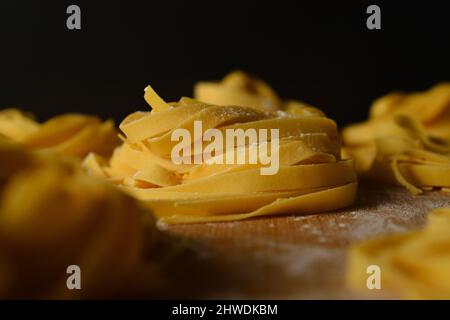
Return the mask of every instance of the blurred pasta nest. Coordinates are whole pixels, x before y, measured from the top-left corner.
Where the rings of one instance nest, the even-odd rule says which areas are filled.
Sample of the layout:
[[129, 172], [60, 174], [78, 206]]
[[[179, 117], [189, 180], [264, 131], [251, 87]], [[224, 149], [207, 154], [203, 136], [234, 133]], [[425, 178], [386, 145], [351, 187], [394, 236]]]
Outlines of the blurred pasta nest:
[[[4, 138], [0, 138], [0, 298], [91, 298], [118, 296], [127, 291], [142, 267], [145, 241], [157, 237], [157, 231], [151, 215], [147, 212], [143, 221], [143, 210], [135, 200], [123, 194], [108, 184], [87, 176], [82, 170], [78, 159], [59, 155], [49, 151], [26, 151], [23, 147]], [[81, 268], [82, 290], [68, 290], [66, 284], [67, 275], [66, 268], [70, 265], [77, 265]]]
[[95, 152], [104, 156], [109, 156], [114, 148], [120, 142], [112, 120], [108, 120], [103, 123], [98, 117], [72, 113], [60, 115], [52, 118], [42, 124], [34, 120], [33, 116], [17, 109], [0, 110], [0, 136], [10, 141], [15, 142], [23, 146], [29, 150], [46, 150], [61, 154], [82, 158], [86, 156], [89, 152]]
[[350, 250], [347, 275], [349, 283], [354, 289], [367, 290], [366, 284], [368, 276], [366, 270], [369, 265], [376, 265], [380, 267], [382, 274], [382, 288], [409, 299], [450, 299], [450, 259], [448, 254], [450, 246], [450, 208], [442, 208], [431, 211], [428, 215], [428, 223], [423, 229], [400, 234], [390, 235], [382, 238], [370, 240], [357, 245]]
[[375, 101], [371, 107], [369, 119], [365, 122], [352, 125], [344, 129], [342, 134], [344, 144], [343, 153], [345, 158], [355, 158], [357, 171], [362, 176], [388, 183], [403, 185], [414, 194], [418, 194], [425, 190], [437, 188], [447, 191], [450, 186], [450, 83], [443, 83], [432, 88], [428, 91], [408, 94], [395, 92], [382, 97]]

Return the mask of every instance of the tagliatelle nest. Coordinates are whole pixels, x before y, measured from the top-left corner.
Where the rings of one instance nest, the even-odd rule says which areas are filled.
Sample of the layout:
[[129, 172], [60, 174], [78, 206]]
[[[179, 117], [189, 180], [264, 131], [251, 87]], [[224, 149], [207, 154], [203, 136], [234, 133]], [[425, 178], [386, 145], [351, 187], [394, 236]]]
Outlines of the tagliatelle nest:
[[359, 175], [384, 182], [403, 185], [414, 194], [419, 194], [424, 190], [435, 187], [447, 192], [450, 187], [450, 84], [440, 84], [425, 92], [408, 94], [393, 93], [376, 100], [371, 109], [369, 121], [349, 126], [343, 130], [343, 139], [344, 145], [343, 152], [345, 157], [355, 159]]
[[88, 153], [93, 152], [105, 156], [110, 156], [112, 151], [119, 143], [113, 121], [109, 120], [102, 123], [97, 117], [80, 114], [66, 114], [55, 117], [42, 124], [37, 122], [29, 115], [17, 109], [0, 110], [0, 137], [19, 144], [30, 150], [43, 150], [52, 151], [57, 153], [81, 158], [85, 157]]
[[[137, 112], [130, 115], [119, 125], [124, 135], [124, 144], [117, 148], [110, 159], [103, 159], [93, 153], [84, 160], [84, 166], [91, 174], [103, 177], [118, 185], [121, 189], [142, 201], [164, 223], [182, 223], [238, 220], [257, 216], [277, 214], [301, 214], [322, 212], [344, 207], [353, 203], [356, 192], [356, 178], [352, 160], [340, 160], [340, 143], [336, 124], [319, 110], [299, 102], [282, 103], [267, 84], [238, 72], [226, 77], [221, 84], [198, 84], [196, 91], [200, 98], [211, 103], [183, 97], [176, 103], [165, 103], [150, 86], [146, 88], [145, 97], [153, 111]], [[250, 145], [247, 139], [224, 152], [234, 157], [238, 151], [248, 155], [255, 148], [265, 147], [278, 155], [279, 167], [276, 174], [270, 175], [260, 174], [264, 164], [260, 156], [254, 163], [191, 163], [175, 164], [171, 156], [179, 141], [174, 141], [173, 134], [182, 129], [194, 136], [196, 123], [201, 123], [203, 130], [215, 129], [224, 135], [229, 130], [278, 130], [279, 141], [268, 139]], [[203, 141], [200, 154], [191, 155], [205, 158], [208, 144]], [[215, 157], [227, 156], [216, 150]], [[229, 105], [227, 98], [231, 99], [233, 105]], [[186, 145], [190, 146], [196, 142], [191, 141]]]
[[370, 240], [357, 245], [352, 248], [349, 255], [349, 266], [347, 275], [349, 283], [354, 289], [367, 290], [366, 282], [369, 276], [366, 271], [368, 266], [375, 265], [380, 268], [382, 289], [391, 291], [407, 298], [416, 299], [450, 299], [450, 257], [448, 253], [450, 248], [450, 207], [432, 210], [428, 215], [428, 224], [421, 230]]
[[[147, 283], [157, 279], [144, 265], [144, 242], [154, 242], [158, 235], [155, 223], [151, 221], [151, 214], [140, 206], [138, 202], [122, 193], [106, 183], [87, 176], [82, 170], [77, 159], [64, 157], [51, 152], [30, 152], [15, 144], [0, 140], [0, 298], [96, 298], [115, 297], [132, 292], [140, 286], [138, 277], [146, 271]], [[77, 265], [81, 271], [81, 282], [82, 290], [68, 290], [66, 283], [68, 276], [66, 270], [69, 265]]]

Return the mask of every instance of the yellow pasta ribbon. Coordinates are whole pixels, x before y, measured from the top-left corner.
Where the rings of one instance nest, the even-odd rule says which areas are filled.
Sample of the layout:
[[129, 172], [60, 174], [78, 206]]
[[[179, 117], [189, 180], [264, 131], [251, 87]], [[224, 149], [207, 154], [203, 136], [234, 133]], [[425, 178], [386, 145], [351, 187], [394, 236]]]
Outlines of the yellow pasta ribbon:
[[344, 129], [342, 134], [344, 143], [343, 154], [344, 158], [352, 158], [356, 160], [356, 167], [359, 174], [374, 180], [390, 183], [404, 185], [412, 194], [421, 194], [422, 190], [435, 187], [444, 189], [450, 187], [450, 84], [445, 83], [436, 86], [425, 92], [407, 94], [399, 93], [391, 93], [375, 101], [370, 110], [370, 117], [368, 121], [352, 125]]
[[102, 123], [97, 117], [78, 114], [66, 114], [55, 117], [42, 124], [34, 121], [32, 117], [16, 109], [5, 109], [0, 111], [0, 135], [9, 140], [20, 144], [31, 150], [50, 150], [62, 154], [83, 158], [92, 151], [103, 156], [110, 156], [113, 150], [118, 144], [117, 133], [113, 121], [109, 120]]
[[381, 281], [382, 289], [398, 294], [405, 298], [414, 299], [450, 299], [450, 207], [432, 210], [428, 215], [428, 223], [423, 229], [402, 234], [397, 234], [367, 241], [356, 245], [350, 250], [348, 266], [348, 281], [351, 287], [360, 290], [367, 290], [366, 283], [368, 276], [366, 272], [368, 265], [379, 265], [381, 272]]
[[[340, 140], [335, 122], [325, 116], [319, 109], [294, 101], [282, 103], [268, 85], [259, 80], [251, 78], [240, 72], [235, 72], [226, 77], [221, 83], [212, 85], [203, 83], [196, 86], [196, 99], [184, 97], [173, 103], [165, 103], [149, 85], [145, 91], [145, 99], [152, 106], [152, 111], [136, 112], [126, 117], [120, 125], [123, 135], [124, 143], [116, 149], [109, 160], [92, 154], [85, 159], [84, 166], [89, 173], [110, 180], [123, 191], [137, 198], [159, 218], [161, 223], [188, 223], [237, 220], [264, 215], [285, 214], [306, 214], [334, 210], [351, 205], [355, 197], [357, 180], [352, 160], [340, 160]], [[279, 155], [279, 171], [273, 175], [261, 175], [260, 169], [264, 167], [264, 161], [259, 157], [251, 164], [249, 160], [250, 150], [263, 146], [272, 151], [272, 138], [250, 145], [248, 140], [237, 142], [233, 149], [214, 155], [213, 159], [237, 156], [241, 151], [246, 157], [245, 163], [196, 162], [176, 164], [172, 162], [171, 152], [178, 142], [171, 139], [176, 130], [183, 129], [193, 135], [195, 130], [195, 123], [201, 121], [203, 130], [216, 129], [225, 134], [227, 130], [268, 129], [279, 129], [279, 145], [275, 150]], [[203, 142], [200, 156], [204, 156], [208, 142]], [[210, 90], [214, 90], [214, 97], [222, 100], [209, 99]], [[196, 153], [189, 160], [196, 158]], [[190, 147], [195, 143], [191, 140]]]

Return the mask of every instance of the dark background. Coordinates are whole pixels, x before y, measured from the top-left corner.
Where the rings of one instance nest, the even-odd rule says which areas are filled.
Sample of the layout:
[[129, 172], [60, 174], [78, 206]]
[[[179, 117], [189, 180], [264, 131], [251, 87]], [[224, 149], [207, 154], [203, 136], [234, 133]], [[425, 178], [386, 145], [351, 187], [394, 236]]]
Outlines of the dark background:
[[[143, 89], [149, 82], [165, 100], [174, 100], [183, 95], [191, 95], [193, 84], [199, 80], [218, 79], [233, 69], [241, 69], [252, 73], [268, 81], [283, 98], [297, 98], [318, 106], [342, 125], [365, 118], [370, 104], [373, 99], [392, 90], [423, 90], [440, 81], [450, 80], [450, 12], [444, 4], [449, 1], [392, 1], [388, 2], [338, 1], [182, 1], [43, 1], [1, 0], [0, 5], [0, 108], [19, 107], [33, 112], [42, 120], [57, 114], [70, 111], [93, 113], [119, 120], [132, 111], [147, 108], [143, 98]], [[69, 31], [66, 27], [66, 9], [69, 4], [78, 4], [82, 11], [82, 31]], [[382, 30], [371, 31], [366, 28], [366, 9], [369, 4], [379, 4], [382, 12]]]

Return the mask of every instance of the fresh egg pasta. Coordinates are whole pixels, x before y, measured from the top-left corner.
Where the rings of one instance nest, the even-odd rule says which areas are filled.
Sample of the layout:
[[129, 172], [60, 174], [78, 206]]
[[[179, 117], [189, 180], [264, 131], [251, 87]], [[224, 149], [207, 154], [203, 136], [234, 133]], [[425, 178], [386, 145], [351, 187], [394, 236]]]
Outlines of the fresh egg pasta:
[[420, 194], [424, 189], [437, 188], [447, 191], [450, 186], [450, 84], [440, 84], [425, 92], [407, 94], [399, 93], [392, 93], [375, 101], [371, 109], [369, 120], [365, 122], [349, 126], [342, 131], [344, 146], [343, 150], [344, 158], [355, 158], [358, 173], [371, 179], [405, 186], [412, 194]]
[[41, 124], [35, 121], [31, 116], [16, 109], [5, 109], [0, 111], [0, 136], [13, 142], [19, 143], [30, 150], [50, 150], [61, 154], [84, 158], [88, 153], [93, 152], [105, 156], [109, 156], [114, 148], [119, 142], [113, 121], [109, 120], [102, 123], [97, 117], [78, 114], [66, 114], [55, 117]]
[[384, 237], [363, 242], [352, 247], [349, 254], [348, 267], [348, 281], [351, 287], [360, 290], [367, 290], [366, 283], [368, 276], [366, 271], [368, 266], [375, 265], [381, 269], [381, 282], [382, 288], [403, 297], [413, 299], [450, 299], [450, 257], [448, 253], [450, 249], [450, 208], [441, 208], [431, 211], [428, 215], [428, 223], [423, 229], [400, 234], [391, 235]]
[[[134, 291], [145, 286], [140, 284], [139, 276], [146, 276], [146, 286], [157, 280], [153, 273], [156, 268], [150, 268], [152, 261], [146, 261], [144, 255], [158, 239], [159, 233], [152, 215], [134, 199], [122, 193], [107, 183], [88, 176], [83, 172], [77, 159], [58, 155], [52, 152], [29, 152], [16, 144], [0, 141], [0, 298], [94, 298], [117, 297]], [[71, 265], [77, 265], [82, 273], [82, 290], [68, 290], [66, 283], [68, 276], [66, 269]]]
[[[122, 133], [123, 144], [116, 149], [109, 160], [92, 153], [84, 161], [84, 168], [92, 174], [106, 179], [117, 185], [120, 189], [142, 201], [164, 223], [186, 223], [239, 220], [258, 216], [278, 214], [302, 214], [328, 211], [352, 205], [355, 197], [357, 182], [352, 160], [340, 160], [340, 139], [335, 122], [324, 115], [320, 110], [299, 102], [281, 102], [269, 86], [238, 71], [226, 77], [223, 84], [200, 83], [196, 88], [196, 99], [184, 97], [176, 102], [166, 104], [149, 85], [145, 91], [145, 100], [152, 106], [152, 111], [138, 111], [125, 118], [119, 126]], [[268, 173], [268, 160], [278, 160], [276, 169]], [[230, 132], [237, 135], [231, 147], [227, 143]], [[174, 160], [173, 150], [188, 150]], [[184, 135], [195, 138], [179, 140]], [[238, 133], [243, 133], [245, 138], [239, 139]], [[222, 138], [227, 141], [219, 143]]]

